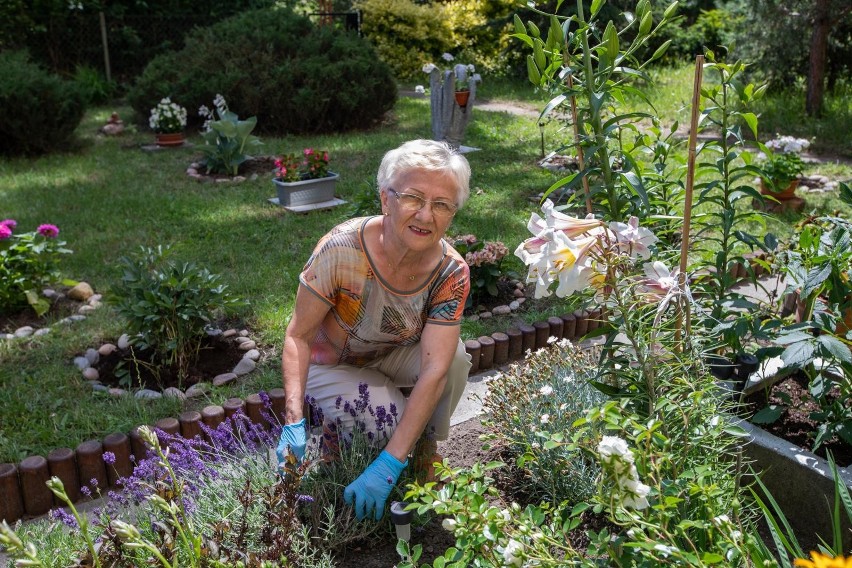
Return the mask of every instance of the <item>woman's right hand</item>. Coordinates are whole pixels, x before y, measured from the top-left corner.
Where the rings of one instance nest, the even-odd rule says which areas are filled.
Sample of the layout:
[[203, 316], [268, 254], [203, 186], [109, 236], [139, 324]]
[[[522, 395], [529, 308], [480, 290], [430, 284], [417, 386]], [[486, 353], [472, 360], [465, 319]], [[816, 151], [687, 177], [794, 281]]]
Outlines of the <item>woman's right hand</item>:
[[276, 452], [279, 468], [284, 467], [288, 453], [293, 453], [296, 458], [298, 464], [304, 457], [307, 443], [306, 432], [306, 421], [304, 417], [298, 422], [285, 425], [282, 430]]

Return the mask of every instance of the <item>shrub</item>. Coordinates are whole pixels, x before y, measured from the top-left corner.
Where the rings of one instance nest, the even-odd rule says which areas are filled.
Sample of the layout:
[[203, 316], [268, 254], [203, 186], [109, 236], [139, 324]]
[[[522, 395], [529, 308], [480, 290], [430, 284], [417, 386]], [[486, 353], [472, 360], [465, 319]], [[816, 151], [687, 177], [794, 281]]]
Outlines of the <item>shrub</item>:
[[456, 237], [452, 242], [453, 246], [464, 258], [470, 269], [471, 291], [465, 307], [470, 307], [483, 301], [485, 293], [495, 297], [499, 294], [497, 284], [501, 277], [507, 275], [502, 268], [503, 260], [508, 253], [507, 247], [501, 241], [481, 241], [473, 234]]
[[129, 328], [134, 334], [134, 343], [143, 349], [153, 349], [160, 361], [166, 365], [176, 366], [179, 377], [185, 378], [190, 365], [197, 359], [206, 327], [220, 312], [233, 309], [240, 303], [226, 291], [227, 286], [220, 283], [220, 277], [192, 263], [178, 264], [172, 261], [164, 261], [164, 249], [143, 247], [137, 257], [121, 257], [124, 273], [120, 284], [113, 288], [110, 301], [116, 305], [118, 312], [128, 320]]
[[283, 9], [248, 12], [191, 34], [183, 50], [154, 58], [127, 97], [138, 116], [145, 116], [152, 103], [166, 96], [179, 100], [189, 108], [199, 108], [221, 93], [229, 102], [230, 110], [240, 116], [255, 116], [259, 133], [275, 134], [346, 130], [370, 126], [394, 105], [396, 94], [395, 83], [388, 67], [382, 63], [367, 42], [353, 34], [329, 28], [314, 28], [308, 19]]
[[115, 94], [117, 86], [114, 81], [108, 81], [101, 72], [87, 65], [79, 65], [75, 70], [74, 77], [74, 81], [81, 89], [84, 95], [87, 105], [104, 104], [109, 102]]
[[57, 263], [59, 254], [64, 254], [72, 252], [64, 247], [65, 243], [56, 239], [60, 229], [53, 225], [41, 224], [36, 231], [27, 233], [14, 233], [17, 224], [14, 220], [8, 219], [0, 222], [0, 314], [13, 312], [29, 306], [40, 316], [48, 310], [49, 304], [41, 295], [42, 288], [59, 280], [59, 275]]
[[25, 52], [2, 52], [0, 58], [0, 107], [4, 110], [0, 116], [0, 153], [13, 155], [43, 153], [62, 147], [68, 144], [85, 111], [85, 97], [78, 85], [51, 74], [30, 61]]

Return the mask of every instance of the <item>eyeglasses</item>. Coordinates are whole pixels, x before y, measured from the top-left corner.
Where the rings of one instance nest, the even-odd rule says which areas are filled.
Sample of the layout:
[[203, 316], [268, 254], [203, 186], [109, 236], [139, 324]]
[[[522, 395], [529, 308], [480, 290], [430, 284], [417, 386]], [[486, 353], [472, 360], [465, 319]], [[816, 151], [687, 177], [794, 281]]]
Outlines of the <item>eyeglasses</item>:
[[448, 201], [442, 200], [428, 200], [414, 194], [398, 192], [392, 188], [387, 188], [398, 200], [402, 209], [410, 212], [419, 211], [425, 207], [427, 203], [431, 205], [431, 212], [435, 217], [444, 218], [452, 217], [458, 211], [458, 206]]

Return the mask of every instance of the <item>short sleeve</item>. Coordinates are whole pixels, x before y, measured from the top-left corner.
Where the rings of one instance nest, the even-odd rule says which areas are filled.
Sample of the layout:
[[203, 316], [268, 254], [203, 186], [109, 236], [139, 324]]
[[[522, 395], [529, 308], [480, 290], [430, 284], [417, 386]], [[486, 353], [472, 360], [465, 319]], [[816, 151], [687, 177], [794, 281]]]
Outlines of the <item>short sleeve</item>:
[[427, 309], [427, 322], [440, 325], [460, 325], [466, 303], [470, 290], [470, 275], [468, 265], [450, 256], [449, 261], [439, 276], [430, 294]]
[[323, 239], [318, 245], [308, 260], [299, 276], [299, 282], [328, 304], [333, 306], [339, 287], [336, 282], [336, 270], [337, 263], [334, 258], [334, 247], [328, 246], [327, 240]]

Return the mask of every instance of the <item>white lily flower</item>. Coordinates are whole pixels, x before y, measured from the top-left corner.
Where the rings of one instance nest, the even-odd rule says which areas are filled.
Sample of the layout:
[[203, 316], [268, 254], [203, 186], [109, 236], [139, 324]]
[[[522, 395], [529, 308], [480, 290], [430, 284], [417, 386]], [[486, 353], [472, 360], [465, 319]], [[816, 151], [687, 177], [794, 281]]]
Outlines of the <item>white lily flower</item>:
[[671, 289], [677, 286], [679, 270], [670, 271], [661, 261], [655, 261], [652, 263], [646, 263], [642, 266], [646, 277], [641, 283], [643, 292], [659, 299], [661, 299], [667, 295]]
[[627, 223], [613, 222], [608, 226], [615, 236], [619, 248], [626, 249], [631, 258], [639, 258], [643, 260], [650, 258], [650, 253], [649, 246], [657, 242], [658, 238], [648, 229], [643, 227], [639, 227], [639, 221], [637, 217], [632, 216]]

